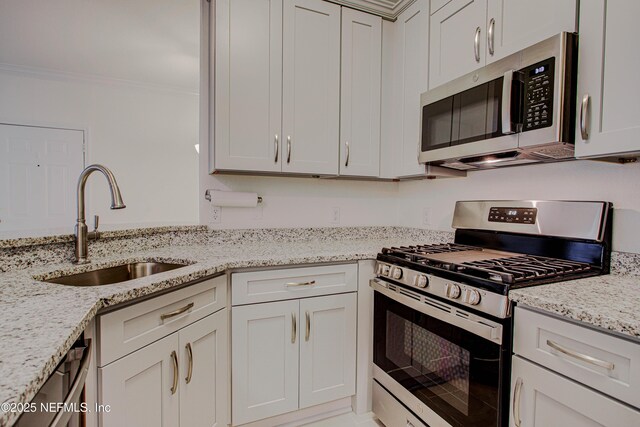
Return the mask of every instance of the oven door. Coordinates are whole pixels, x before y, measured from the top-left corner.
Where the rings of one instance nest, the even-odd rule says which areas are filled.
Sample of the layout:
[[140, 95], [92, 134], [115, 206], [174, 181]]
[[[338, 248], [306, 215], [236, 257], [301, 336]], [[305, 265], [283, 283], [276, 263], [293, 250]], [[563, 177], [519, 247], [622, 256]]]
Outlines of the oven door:
[[507, 365], [509, 356], [502, 342], [503, 325], [461, 310], [444, 303], [376, 278], [370, 283], [374, 291], [374, 379], [377, 381], [430, 426], [498, 427], [505, 420], [503, 404], [503, 383], [508, 372]]

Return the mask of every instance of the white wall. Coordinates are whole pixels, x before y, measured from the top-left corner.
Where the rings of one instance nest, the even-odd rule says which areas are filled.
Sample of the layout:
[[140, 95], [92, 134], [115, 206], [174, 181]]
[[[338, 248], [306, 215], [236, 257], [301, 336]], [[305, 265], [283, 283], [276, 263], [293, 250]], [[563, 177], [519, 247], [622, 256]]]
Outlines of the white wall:
[[[102, 163], [113, 171], [121, 189], [127, 209], [115, 211], [109, 210], [110, 200], [104, 177], [92, 176], [87, 185], [89, 196], [87, 219], [99, 213], [103, 225], [124, 224], [181, 224], [198, 222], [198, 160], [194, 146], [198, 141], [198, 119], [199, 97], [197, 93], [166, 89], [156, 86], [41, 72], [30, 72], [14, 68], [0, 66], [0, 122], [86, 129], [87, 164]], [[71, 222], [68, 232], [74, 230]]]
[[[467, 178], [406, 182], [400, 184], [398, 198], [399, 214], [399, 223], [403, 225], [441, 230], [450, 230], [454, 204], [457, 200], [500, 199], [600, 200], [613, 202], [615, 208], [613, 246], [616, 251], [640, 252], [640, 164], [619, 165], [601, 162], [574, 161], [562, 163], [507, 168], [469, 173]], [[424, 219], [425, 208], [427, 215]]]

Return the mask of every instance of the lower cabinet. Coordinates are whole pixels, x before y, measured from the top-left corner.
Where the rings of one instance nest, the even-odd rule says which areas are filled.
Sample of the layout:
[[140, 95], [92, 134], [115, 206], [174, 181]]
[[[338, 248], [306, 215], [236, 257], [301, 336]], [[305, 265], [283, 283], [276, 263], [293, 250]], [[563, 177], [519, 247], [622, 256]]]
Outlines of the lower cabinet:
[[100, 426], [105, 427], [137, 426], [162, 427], [182, 426], [205, 427], [226, 425], [227, 381], [224, 371], [227, 367], [227, 312], [225, 308], [107, 365], [98, 369], [98, 376], [101, 390], [99, 398], [101, 404], [110, 405], [110, 411], [100, 413]]
[[350, 396], [355, 394], [356, 342], [356, 324], [357, 302], [356, 293], [340, 294], [232, 307], [232, 423], [238, 425], [274, 416]]

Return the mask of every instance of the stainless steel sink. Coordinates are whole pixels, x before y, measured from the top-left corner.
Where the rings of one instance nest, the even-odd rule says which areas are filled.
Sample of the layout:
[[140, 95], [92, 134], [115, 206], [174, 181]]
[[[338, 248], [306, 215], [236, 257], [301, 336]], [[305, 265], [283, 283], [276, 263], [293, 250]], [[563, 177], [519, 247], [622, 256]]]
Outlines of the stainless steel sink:
[[97, 286], [118, 283], [176, 269], [185, 266], [185, 264], [154, 262], [138, 262], [76, 274], [58, 277], [46, 280], [44, 282], [75, 286]]

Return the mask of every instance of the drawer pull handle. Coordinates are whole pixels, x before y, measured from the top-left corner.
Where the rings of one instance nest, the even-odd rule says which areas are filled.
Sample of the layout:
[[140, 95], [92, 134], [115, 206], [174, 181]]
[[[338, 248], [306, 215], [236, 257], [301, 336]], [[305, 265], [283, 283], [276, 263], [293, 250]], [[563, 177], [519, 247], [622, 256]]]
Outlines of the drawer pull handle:
[[189, 359], [189, 363], [187, 373], [187, 375], [185, 379], [186, 384], [188, 384], [191, 382], [193, 370], [193, 353], [191, 343], [187, 343], [185, 347], [186, 348]]
[[166, 319], [174, 317], [184, 313], [194, 307], [194, 303], [192, 302], [181, 308], [171, 312], [167, 313], [161, 315], [161, 320], [166, 320]]
[[591, 356], [585, 355], [564, 347], [551, 340], [547, 340], [546, 342], [548, 346], [555, 350], [568, 356], [587, 363], [610, 370], [613, 370], [615, 367], [614, 363], [598, 359]]
[[311, 286], [316, 284], [316, 281], [314, 280], [310, 280], [312, 281], [302, 282], [292, 282], [286, 283], [286, 286], [289, 287], [296, 287], [307, 286]]
[[521, 396], [521, 392], [523, 384], [522, 378], [518, 377], [514, 389], [512, 414], [513, 412], [513, 420], [515, 427], [521, 427], [520, 404]]
[[172, 351], [171, 356], [173, 363], [173, 382], [172, 386], [170, 390], [172, 395], [176, 393], [178, 386], [179, 368], [178, 364], [178, 360], [176, 351]]

